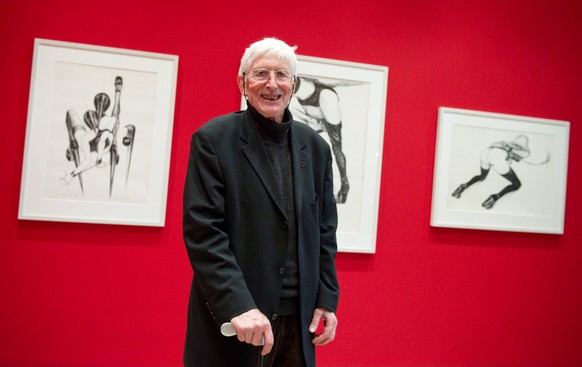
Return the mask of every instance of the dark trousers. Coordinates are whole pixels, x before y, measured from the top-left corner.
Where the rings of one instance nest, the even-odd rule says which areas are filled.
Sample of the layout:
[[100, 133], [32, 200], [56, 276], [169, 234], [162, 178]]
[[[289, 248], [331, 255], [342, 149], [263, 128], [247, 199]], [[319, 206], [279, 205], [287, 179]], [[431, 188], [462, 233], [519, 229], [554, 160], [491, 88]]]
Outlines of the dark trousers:
[[[268, 355], [264, 356], [263, 367], [302, 367], [306, 366], [303, 354], [302, 347], [299, 316], [298, 314], [279, 316], [275, 322], [274, 327], [274, 344], [272, 350]], [[260, 357], [260, 348], [259, 350], [259, 359]]]

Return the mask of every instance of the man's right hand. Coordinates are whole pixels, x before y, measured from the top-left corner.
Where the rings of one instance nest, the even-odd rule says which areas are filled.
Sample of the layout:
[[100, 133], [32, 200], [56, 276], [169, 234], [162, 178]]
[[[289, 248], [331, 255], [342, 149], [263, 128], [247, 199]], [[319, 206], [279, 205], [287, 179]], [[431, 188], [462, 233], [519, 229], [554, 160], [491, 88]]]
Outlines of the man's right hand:
[[238, 340], [255, 346], [259, 346], [264, 342], [261, 354], [264, 355], [268, 354], [271, 350], [274, 342], [274, 335], [268, 318], [257, 309], [252, 309], [238, 316], [234, 317], [230, 322], [236, 331]]

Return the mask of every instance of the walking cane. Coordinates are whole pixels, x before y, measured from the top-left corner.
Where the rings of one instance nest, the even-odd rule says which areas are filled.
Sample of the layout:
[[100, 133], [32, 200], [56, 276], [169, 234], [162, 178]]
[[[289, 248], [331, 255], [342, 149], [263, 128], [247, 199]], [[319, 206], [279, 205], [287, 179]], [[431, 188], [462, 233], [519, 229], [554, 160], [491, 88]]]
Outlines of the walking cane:
[[[220, 329], [222, 334], [227, 337], [235, 336], [237, 334], [236, 331], [230, 322], [227, 322], [222, 324]], [[258, 358], [258, 367], [263, 367], [264, 357], [261, 353], [261, 348], [264, 344], [264, 338], [263, 338], [258, 348], [259, 354], [257, 360]]]

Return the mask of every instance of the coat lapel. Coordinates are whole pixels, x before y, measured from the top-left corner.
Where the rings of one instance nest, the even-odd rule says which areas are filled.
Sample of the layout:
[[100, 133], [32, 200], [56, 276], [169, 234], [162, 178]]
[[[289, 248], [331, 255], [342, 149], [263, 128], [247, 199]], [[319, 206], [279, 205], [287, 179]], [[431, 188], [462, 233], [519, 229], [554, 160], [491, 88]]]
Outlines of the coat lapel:
[[290, 130], [291, 136], [291, 148], [294, 182], [294, 189], [295, 209], [297, 216], [300, 216], [302, 212], [303, 195], [304, 185], [306, 174], [309, 170], [309, 165], [311, 164], [310, 155], [305, 150], [305, 144], [299, 135], [298, 130], [293, 128], [293, 125]]
[[272, 165], [261, 137], [248, 112], [243, 113], [241, 128], [241, 132], [240, 137], [242, 150], [251, 164], [254, 170], [261, 180], [266, 190], [281, 212], [286, 218], [286, 213], [282, 196], [278, 187]]

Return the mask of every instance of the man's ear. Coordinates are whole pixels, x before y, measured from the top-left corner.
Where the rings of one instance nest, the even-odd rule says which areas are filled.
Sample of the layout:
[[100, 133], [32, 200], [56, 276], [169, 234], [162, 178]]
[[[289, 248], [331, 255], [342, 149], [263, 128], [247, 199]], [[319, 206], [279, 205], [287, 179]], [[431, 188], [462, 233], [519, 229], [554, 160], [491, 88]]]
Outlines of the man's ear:
[[300, 79], [296, 74], [293, 78], [293, 94], [296, 94], [297, 90], [299, 87], [301, 83], [301, 81]]
[[244, 75], [238, 75], [237, 78], [237, 83], [240, 91], [243, 96], [246, 97], [246, 87], [245, 82]]

